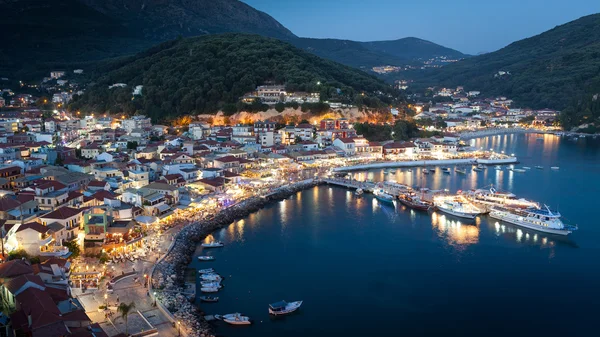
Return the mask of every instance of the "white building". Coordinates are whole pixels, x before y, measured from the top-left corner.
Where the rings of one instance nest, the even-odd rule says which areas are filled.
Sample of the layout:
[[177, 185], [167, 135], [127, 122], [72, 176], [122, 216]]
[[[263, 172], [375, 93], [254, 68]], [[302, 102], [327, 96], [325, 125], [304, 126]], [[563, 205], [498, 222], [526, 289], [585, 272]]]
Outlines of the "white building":
[[123, 120], [122, 123], [122, 128], [126, 130], [129, 134], [130, 133], [135, 129], [142, 129], [149, 128], [152, 126], [151, 119], [144, 116], [133, 116], [132, 118]]

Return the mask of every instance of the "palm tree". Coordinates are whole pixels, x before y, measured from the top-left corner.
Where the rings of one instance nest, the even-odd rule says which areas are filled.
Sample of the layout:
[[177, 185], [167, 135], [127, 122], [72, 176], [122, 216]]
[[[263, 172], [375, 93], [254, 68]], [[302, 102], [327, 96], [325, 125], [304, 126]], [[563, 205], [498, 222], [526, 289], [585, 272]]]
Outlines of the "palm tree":
[[121, 316], [119, 316], [125, 320], [126, 328], [125, 334], [128, 335], [128, 316], [130, 313], [135, 307], [135, 302], [128, 303], [130, 304], [122, 303], [117, 307], [117, 312], [121, 314]]

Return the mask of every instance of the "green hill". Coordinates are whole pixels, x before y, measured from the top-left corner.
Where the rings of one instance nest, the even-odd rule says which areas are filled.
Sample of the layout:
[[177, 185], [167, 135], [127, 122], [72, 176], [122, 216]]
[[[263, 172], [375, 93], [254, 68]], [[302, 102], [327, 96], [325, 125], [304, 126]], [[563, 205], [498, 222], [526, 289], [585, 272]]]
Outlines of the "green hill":
[[[466, 59], [425, 74], [414, 74], [418, 85], [430, 85], [451, 86], [464, 85], [466, 90], [479, 90], [486, 95], [505, 95], [515, 100], [517, 104], [524, 107], [566, 109], [562, 119], [567, 126], [576, 125], [600, 117], [599, 98], [592, 98], [600, 92], [600, 14], [594, 14], [562, 25], [536, 36], [515, 42], [506, 47], [494, 52]], [[494, 76], [500, 71], [511, 72], [502, 76]]]
[[[332, 98], [357, 105], [377, 108], [387, 106], [400, 97], [399, 93], [383, 82], [359, 70], [323, 59], [275, 39], [243, 34], [223, 34], [176, 40], [162, 44], [136, 56], [106, 63], [98, 67], [92, 75], [94, 85], [90, 86], [82, 97], [75, 99], [70, 108], [74, 110], [101, 112], [105, 111], [133, 113], [140, 110], [156, 119], [184, 114], [213, 113], [221, 109], [231, 113], [244, 107], [236, 104], [242, 95], [267, 82], [283, 84], [292, 91], [320, 92], [323, 100]], [[132, 101], [132, 86], [143, 85], [143, 95]], [[126, 83], [126, 88], [107, 88], [114, 83]]]
[[462, 59], [470, 56], [456, 50], [439, 45], [429, 41], [411, 37], [394, 40], [384, 41], [362, 42], [361, 44], [369, 50], [394, 56], [400, 59], [409, 60], [426, 60], [437, 57], [445, 57], [453, 59]]

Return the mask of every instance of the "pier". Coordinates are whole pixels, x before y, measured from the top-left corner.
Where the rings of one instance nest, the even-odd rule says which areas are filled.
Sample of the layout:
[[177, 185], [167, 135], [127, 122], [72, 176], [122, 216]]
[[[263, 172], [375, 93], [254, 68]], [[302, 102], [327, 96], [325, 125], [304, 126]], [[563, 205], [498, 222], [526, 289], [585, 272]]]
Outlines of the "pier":
[[[330, 185], [333, 185], [350, 189], [356, 189], [361, 188], [366, 193], [371, 193], [377, 189], [382, 188], [387, 193], [396, 197], [407, 192], [412, 188], [406, 185], [393, 182], [382, 182], [377, 184], [372, 182], [363, 182], [355, 180], [345, 179], [336, 179], [328, 178], [322, 181]], [[424, 201], [432, 201], [434, 195], [439, 194], [440, 191], [430, 190], [425, 191], [427, 192], [423, 192], [421, 196]], [[419, 191], [413, 189], [415, 193], [419, 193]]]
[[437, 160], [406, 161], [386, 162], [382, 162], [349, 166], [333, 168], [332, 172], [342, 172], [373, 169], [396, 168], [409, 167], [453, 165], [467, 165], [472, 164], [495, 165], [505, 165], [518, 163], [517, 157], [508, 157], [510, 158], [496, 159], [479, 159], [475, 158], [459, 159]]

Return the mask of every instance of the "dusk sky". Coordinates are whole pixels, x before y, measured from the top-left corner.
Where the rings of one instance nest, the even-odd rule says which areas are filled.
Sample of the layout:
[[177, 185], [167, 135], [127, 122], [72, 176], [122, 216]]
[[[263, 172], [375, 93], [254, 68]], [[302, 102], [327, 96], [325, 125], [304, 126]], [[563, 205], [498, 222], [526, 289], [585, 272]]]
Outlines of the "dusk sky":
[[398, 0], [242, 0], [248, 4], [271, 15], [298, 36], [305, 37], [350, 39], [360, 41], [388, 40], [411, 36], [428, 40], [470, 54], [497, 50], [517, 40], [535, 35], [583, 16], [600, 12], [600, 0], [499, 0], [495, 1], [483, 0], [455, 0], [451, 1], [429, 0], [412, 1]]

